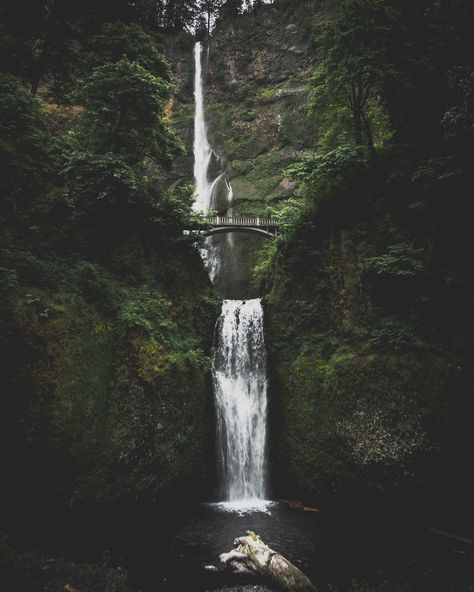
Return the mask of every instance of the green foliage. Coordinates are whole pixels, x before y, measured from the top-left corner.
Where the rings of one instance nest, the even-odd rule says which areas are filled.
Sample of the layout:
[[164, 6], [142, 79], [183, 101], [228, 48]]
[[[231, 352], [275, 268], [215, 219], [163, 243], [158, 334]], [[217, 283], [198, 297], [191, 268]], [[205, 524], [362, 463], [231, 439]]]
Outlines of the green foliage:
[[[40, 466], [46, 477], [32, 493], [10, 475], [5, 477], [4, 499], [12, 500], [17, 488], [23, 490], [23, 500], [49, 499], [59, 505], [81, 500], [87, 503], [117, 499], [154, 499], [170, 488], [174, 493], [192, 483], [204, 491], [212, 449], [212, 413], [209, 396], [210, 338], [218, 309], [199, 255], [182, 232], [191, 223], [192, 187], [164, 188], [163, 172], [182, 151], [181, 142], [167, 127], [171, 94], [170, 68], [158, 51], [156, 41], [130, 20], [150, 21], [156, 2], [118, 0], [106, 16], [122, 21], [105, 25], [100, 2], [39, 2], [6, 0], [0, 7], [0, 61], [26, 81], [41, 98], [34, 97], [12, 76], [0, 75], [0, 180], [2, 187], [0, 289], [2, 376], [2, 409], [0, 431], [5, 455], [22, 454], [25, 481]], [[1, 537], [0, 552], [8, 567], [19, 559]], [[168, 3], [170, 9], [192, 8], [193, 1]], [[147, 15], [139, 10], [147, 3]], [[12, 26], [5, 28], [4, 15]]]
[[172, 190], [163, 191], [154, 183], [146, 180], [137, 167], [132, 167], [114, 154], [97, 155], [77, 152], [72, 154], [64, 169], [66, 185], [66, 197], [71, 208], [74, 224], [84, 244], [118, 244], [134, 233], [141, 232], [144, 240], [148, 238], [154, 244], [174, 244], [178, 241], [192, 240], [183, 236], [183, 230], [202, 223], [201, 218], [192, 213], [193, 187], [178, 187]]
[[[80, 245], [117, 244], [136, 232], [144, 232], [144, 226], [149, 225], [148, 235], [155, 232], [155, 242], [178, 239], [189, 217], [192, 203], [189, 190], [179, 188], [171, 192], [158, 190], [157, 175], [159, 168], [168, 167], [182, 149], [180, 141], [166, 126], [164, 119], [165, 105], [172, 88], [166, 81], [150, 73], [140, 64], [121, 57], [119, 61], [96, 67], [81, 85], [75, 96], [81, 102], [83, 109], [72, 130], [65, 135], [61, 155], [66, 201], [72, 211], [75, 229], [80, 235]], [[128, 39], [129, 29], [118, 24], [110, 29], [113, 34]], [[150, 38], [146, 39], [143, 63], [149, 63], [159, 55], [150, 54]], [[115, 38], [110, 41], [112, 49], [118, 42]]]
[[18, 82], [11, 76], [0, 74], [0, 183], [3, 191], [1, 210], [5, 213], [28, 213], [25, 208], [35, 206], [34, 201], [38, 199], [39, 192], [43, 190], [46, 177], [49, 168], [48, 155], [50, 137], [47, 128], [47, 118], [37, 99], [20, 86]]
[[268, 208], [270, 215], [279, 219], [279, 234], [271, 241], [265, 243], [263, 247], [259, 252], [258, 262], [253, 270], [252, 280], [257, 285], [268, 288], [271, 284], [272, 277], [275, 270], [277, 261], [282, 247], [297, 229], [298, 225], [307, 213], [308, 206], [304, 201], [294, 198], [290, 198], [285, 201], [283, 206], [277, 211]]
[[171, 87], [167, 82], [144, 69], [140, 64], [124, 59], [114, 63], [109, 63], [94, 69], [90, 76], [84, 80], [76, 94], [77, 99], [84, 107], [84, 111], [80, 117], [73, 137], [82, 149], [99, 154], [110, 152], [116, 153], [132, 165], [142, 162], [145, 157], [150, 158], [161, 165], [169, 165], [181, 150], [181, 145], [176, 136], [167, 130], [163, 120], [165, 103], [170, 95]]
[[71, 281], [71, 285], [76, 288], [79, 294], [88, 301], [93, 302], [100, 310], [104, 310], [108, 312], [115, 312], [123, 295], [123, 291], [119, 290], [110, 273], [98, 265], [87, 261], [81, 261], [72, 269], [70, 275]]
[[315, 153], [308, 156], [298, 163], [287, 168], [284, 175], [289, 178], [306, 182], [323, 197], [328, 195], [332, 188], [345, 189], [348, 183], [352, 182], [354, 176], [367, 167], [367, 160], [363, 152], [355, 146], [347, 145], [342, 145], [337, 148], [327, 153]]
[[157, 17], [161, 27], [170, 32], [178, 32], [182, 30], [188, 30], [192, 28], [195, 23], [199, 8], [198, 0], [174, 0], [176, 1], [157, 4], [156, 2], [153, 2], [153, 11], [160, 11]]
[[2, 266], [0, 269], [0, 291], [2, 295], [13, 289], [17, 287], [18, 283], [18, 274], [16, 269], [7, 268]]
[[[411, 493], [415, 481], [432, 486], [431, 460], [450, 477], [469, 479], [469, 474], [456, 460], [472, 442], [470, 423], [454, 419], [458, 408], [471, 409], [471, 377], [470, 366], [473, 328], [469, 226], [472, 197], [472, 168], [465, 156], [472, 153], [472, 59], [472, 39], [465, 24], [473, 14], [473, 5], [463, 2], [406, 3], [401, 0], [345, 0], [330, 3], [318, 21], [320, 31], [315, 40], [320, 60], [311, 82], [312, 116], [317, 124], [317, 142], [313, 153], [288, 169], [286, 175], [300, 184], [294, 192], [302, 197], [300, 210], [272, 245], [257, 270], [270, 292], [266, 299], [267, 344], [275, 393], [274, 465], [279, 486], [284, 490], [289, 480], [308, 496], [320, 494], [322, 483], [328, 491], [370, 487], [392, 489], [406, 486]], [[358, 583], [354, 590], [405, 590], [405, 583]], [[453, 426], [460, 430], [453, 439]]]
[[161, 342], [169, 345], [170, 341], [170, 332], [174, 330], [175, 326], [169, 316], [169, 307], [171, 303], [157, 297], [157, 295], [140, 289], [139, 298], [130, 298], [131, 294], [122, 304], [118, 313], [118, 327], [120, 335], [124, 336], [131, 332], [136, 332], [155, 337]]
[[63, 89], [75, 67], [78, 51], [78, 40], [87, 19], [83, 4], [79, 4], [73, 0], [63, 0], [59, 2], [51, 2], [47, 0], [3, 0], [0, 10], [0, 54], [1, 70], [10, 72], [29, 82], [32, 93], [36, 94], [39, 86], [46, 76], [55, 92]]
[[472, 80], [472, 72], [468, 64], [459, 64], [451, 68], [448, 73], [451, 99], [451, 103], [444, 113], [441, 122], [445, 136], [445, 138], [456, 151], [460, 151], [468, 149], [472, 146], [473, 124], [474, 86]]
[[400, 243], [390, 246], [385, 254], [378, 256], [365, 259], [365, 264], [367, 269], [377, 275], [391, 277], [409, 277], [420, 276], [424, 271], [423, 263], [420, 258], [423, 253], [423, 249], [414, 249], [413, 246], [406, 243]]
[[93, 37], [90, 41], [88, 55], [84, 60], [89, 70], [110, 63], [116, 63], [125, 58], [129, 61], [137, 63], [150, 73], [168, 82], [172, 76], [170, 66], [158, 51], [150, 35], [146, 33], [142, 27], [137, 24], [126, 24], [122, 22], [104, 24], [100, 34]]
[[63, 170], [66, 182], [66, 198], [74, 209], [75, 215], [81, 217], [87, 213], [91, 216], [97, 215], [99, 209], [106, 209], [110, 206], [132, 204], [143, 199], [145, 185], [143, 175], [129, 164], [122, 156], [112, 153], [108, 153], [101, 155], [91, 152], [72, 152], [66, 162]]
[[379, 326], [371, 329], [369, 332], [368, 342], [378, 350], [382, 348], [395, 351], [401, 351], [409, 349], [423, 349], [427, 347], [427, 344], [417, 337], [417, 336], [404, 320], [397, 318], [387, 318], [382, 320]]
[[2, 136], [2, 140], [8, 143], [15, 141], [22, 150], [26, 150], [30, 142], [36, 148], [48, 139], [46, 120], [44, 113], [40, 106], [39, 102], [22, 88], [16, 79], [12, 76], [1, 74], [0, 79], [1, 88], [0, 101], [0, 129]]
[[271, 241], [267, 241], [259, 252], [259, 259], [253, 270], [252, 281], [258, 286], [262, 286], [271, 281], [278, 249], [276, 242], [273, 240]]
[[243, 8], [243, 0], [225, 0], [219, 10], [219, 18], [223, 20], [231, 19], [235, 19], [242, 12]]
[[434, 191], [439, 184], [438, 183], [462, 178], [463, 171], [462, 164], [452, 155], [448, 156], [441, 156], [427, 159], [421, 162], [413, 173], [412, 180], [417, 183], [427, 191]]
[[150, 223], [163, 238], [166, 237], [176, 241], [183, 238], [183, 230], [205, 224], [202, 215], [196, 214], [192, 212], [192, 206], [194, 202], [194, 186], [189, 185], [187, 186], [177, 187], [172, 190], [161, 191], [156, 188], [151, 187], [149, 191], [153, 206], [153, 210], [150, 219]]
[[38, 551], [30, 551], [22, 553], [15, 550], [10, 544], [8, 535], [4, 532], [0, 530], [0, 570], [4, 573], [11, 570], [20, 570], [29, 569], [36, 565], [40, 557]]
[[[381, 95], [382, 87], [388, 83], [394, 84], [398, 80], [399, 72], [395, 67], [393, 49], [399, 51], [403, 32], [399, 16], [393, 9], [381, 0], [345, 0], [341, 3], [338, 16], [325, 24], [315, 40], [322, 53], [320, 63], [311, 80], [312, 96], [312, 110], [330, 130], [334, 125], [352, 133], [356, 144], [368, 146], [371, 150], [389, 135], [388, 121], [385, 115]], [[352, 119], [352, 126], [348, 129], [348, 123]]]

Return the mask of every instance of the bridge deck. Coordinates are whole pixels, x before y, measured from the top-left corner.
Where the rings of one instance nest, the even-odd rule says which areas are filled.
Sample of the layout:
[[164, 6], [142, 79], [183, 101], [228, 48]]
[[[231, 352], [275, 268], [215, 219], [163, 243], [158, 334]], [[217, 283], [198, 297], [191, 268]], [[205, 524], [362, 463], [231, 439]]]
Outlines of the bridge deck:
[[240, 216], [236, 217], [224, 216], [207, 216], [206, 221], [214, 227], [244, 227], [251, 228], [274, 229], [278, 229], [279, 225], [279, 220], [271, 217], [260, 217]]

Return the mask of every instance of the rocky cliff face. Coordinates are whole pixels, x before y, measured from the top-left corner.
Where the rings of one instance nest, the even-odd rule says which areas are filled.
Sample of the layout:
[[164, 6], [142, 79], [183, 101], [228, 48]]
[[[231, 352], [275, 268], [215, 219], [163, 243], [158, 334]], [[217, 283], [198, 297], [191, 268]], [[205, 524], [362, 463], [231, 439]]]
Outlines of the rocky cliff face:
[[208, 71], [208, 97], [211, 127], [215, 143], [228, 163], [228, 175], [234, 191], [234, 211], [238, 213], [260, 214], [265, 212], [267, 207], [276, 208], [294, 191], [294, 185], [282, 177], [282, 170], [313, 145], [316, 133], [307, 115], [308, 94], [306, 84], [315, 60], [310, 18], [306, 22], [304, 12], [281, 11], [269, 8], [255, 17], [247, 16], [235, 22], [220, 25], [211, 46]]
[[[294, 190], [294, 184], [283, 178], [282, 170], [306, 152], [314, 143], [316, 131], [307, 114], [308, 91], [306, 85], [316, 58], [316, 51], [313, 42], [313, 23], [320, 17], [313, 11], [308, 13], [303, 3], [298, 10], [276, 8], [268, 6], [256, 15], [244, 15], [233, 21], [219, 23], [211, 38], [205, 70], [206, 116], [211, 144], [225, 160], [228, 179], [231, 183], [234, 195], [233, 210], [235, 214], [264, 214], [268, 207], [277, 208]], [[173, 123], [188, 147], [188, 156], [180, 161], [177, 171], [182, 179], [192, 180], [192, 136], [193, 126], [192, 69], [192, 48], [183, 44], [180, 48], [181, 57], [176, 72], [177, 91], [172, 116]], [[189, 53], [183, 59], [182, 49]]]

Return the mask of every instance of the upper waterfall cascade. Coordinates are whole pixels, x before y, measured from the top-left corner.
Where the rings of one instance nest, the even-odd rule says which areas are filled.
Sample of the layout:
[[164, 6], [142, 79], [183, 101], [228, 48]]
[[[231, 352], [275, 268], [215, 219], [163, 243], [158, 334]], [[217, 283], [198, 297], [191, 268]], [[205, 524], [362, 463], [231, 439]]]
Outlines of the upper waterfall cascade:
[[203, 48], [202, 42], [197, 42], [194, 48], [195, 77], [194, 88], [195, 106], [194, 129], [194, 172], [196, 197], [193, 208], [196, 212], [207, 212], [215, 207], [216, 195], [221, 182], [225, 183], [226, 190], [227, 204], [230, 209], [233, 193], [232, 188], [225, 175], [224, 169], [213, 180], [209, 180], [209, 170], [213, 156], [223, 168], [223, 161], [210, 146], [207, 135], [207, 128], [205, 118], [202, 62]]

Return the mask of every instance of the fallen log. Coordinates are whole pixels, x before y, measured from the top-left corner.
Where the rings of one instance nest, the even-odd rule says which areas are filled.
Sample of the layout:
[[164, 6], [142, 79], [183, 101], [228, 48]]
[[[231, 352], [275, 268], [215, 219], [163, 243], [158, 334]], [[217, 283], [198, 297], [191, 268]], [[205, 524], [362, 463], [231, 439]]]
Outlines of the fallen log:
[[318, 512], [320, 511], [316, 508], [309, 506], [304, 505], [302, 501], [298, 500], [291, 500], [279, 499], [278, 501], [287, 505], [291, 508], [300, 510], [308, 512]]
[[436, 534], [443, 536], [463, 542], [469, 544], [474, 544], [474, 541], [465, 537], [459, 535], [434, 528], [428, 526], [428, 530]]
[[317, 592], [316, 588], [307, 576], [303, 574], [300, 570], [281, 555], [270, 548], [253, 532], [247, 530], [247, 536], [239, 537], [234, 540], [234, 549], [229, 552], [220, 555], [220, 562], [235, 573], [251, 575], [255, 574], [260, 575], [265, 582], [285, 592]]

